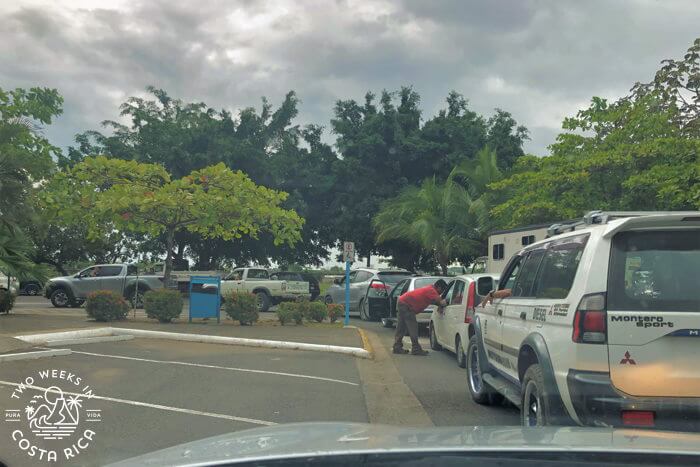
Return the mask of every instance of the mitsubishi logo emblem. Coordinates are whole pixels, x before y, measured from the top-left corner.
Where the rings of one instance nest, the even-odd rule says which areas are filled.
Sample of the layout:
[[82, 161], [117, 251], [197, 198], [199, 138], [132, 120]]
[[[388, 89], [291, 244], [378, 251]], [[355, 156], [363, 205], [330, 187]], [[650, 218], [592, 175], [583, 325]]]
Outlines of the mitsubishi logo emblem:
[[636, 365], [636, 364], [635, 360], [631, 358], [631, 353], [630, 355], [629, 351], [626, 351], [624, 355], [624, 357], [620, 362], [620, 364], [625, 364]]

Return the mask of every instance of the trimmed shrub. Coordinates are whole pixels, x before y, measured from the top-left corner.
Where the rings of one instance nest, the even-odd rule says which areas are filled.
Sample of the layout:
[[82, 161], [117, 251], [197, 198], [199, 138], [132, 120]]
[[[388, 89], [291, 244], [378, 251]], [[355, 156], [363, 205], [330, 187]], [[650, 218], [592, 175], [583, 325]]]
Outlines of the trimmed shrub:
[[297, 312], [297, 304], [294, 302], [282, 302], [278, 307], [276, 314], [281, 326], [291, 322], [295, 320], [295, 316]]
[[144, 294], [144, 306], [145, 312], [148, 318], [155, 319], [162, 323], [169, 323], [174, 319], [179, 317], [182, 311], [183, 301], [180, 291], [167, 289], [159, 289], [157, 290], [149, 291]]
[[88, 295], [85, 305], [85, 309], [88, 316], [98, 321], [106, 322], [116, 320], [122, 320], [126, 318], [129, 308], [127, 301], [121, 295], [109, 290], [98, 290]]
[[0, 289], [0, 313], [8, 313], [13, 308], [16, 296], [8, 291], [4, 289]]
[[257, 308], [257, 298], [255, 294], [244, 292], [233, 292], [225, 297], [224, 306], [225, 313], [233, 320], [237, 320], [242, 326], [252, 324], [258, 320], [259, 315]]
[[335, 323], [344, 313], [344, 307], [339, 304], [331, 304], [333, 303], [327, 305], [327, 312], [329, 319], [331, 323]]
[[315, 321], [320, 323], [326, 318], [328, 313], [325, 303], [315, 301], [310, 303], [305, 310], [305, 317], [307, 321]]

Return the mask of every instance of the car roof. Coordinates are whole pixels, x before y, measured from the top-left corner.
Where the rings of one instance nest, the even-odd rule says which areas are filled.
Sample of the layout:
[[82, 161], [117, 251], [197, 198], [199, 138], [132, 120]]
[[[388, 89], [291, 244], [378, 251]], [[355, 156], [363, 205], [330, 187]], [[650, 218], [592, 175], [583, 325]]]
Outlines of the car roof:
[[455, 276], [453, 279], [460, 279], [468, 281], [473, 281], [483, 277], [490, 277], [496, 280], [500, 279], [500, 274], [492, 273], [473, 273], [471, 274], [467, 274]]

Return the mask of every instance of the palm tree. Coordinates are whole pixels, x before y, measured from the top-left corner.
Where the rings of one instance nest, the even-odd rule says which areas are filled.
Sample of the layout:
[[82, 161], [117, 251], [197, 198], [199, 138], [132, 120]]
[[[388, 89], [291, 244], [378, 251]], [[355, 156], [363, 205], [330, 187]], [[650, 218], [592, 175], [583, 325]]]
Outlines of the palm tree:
[[397, 197], [386, 202], [374, 220], [378, 242], [396, 239], [406, 241], [433, 254], [443, 273], [447, 274], [448, 263], [457, 257], [476, 254], [480, 246], [478, 228], [475, 217], [470, 210], [472, 200], [468, 192], [464, 187], [450, 179], [444, 184], [438, 183], [432, 178], [424, 181], [420, 187], [410, 187], [401, 192]]
[[387, 201], [374, 219], [374, 224], [377, 234], [377, 241], [381, 243], [390, 240], [403, 240], [433, 254], [443, 273], [447, 275], [447, 266], [455, 258], [467, 256], [478, 256], [486, 233], [491, 230], [493, 223], [489, 215], [491, 203], [488, 185], [500, 179], [501, 175], [496, 162], [496, 152], [487, 147], [477, 153], [475, 159], [466, 161], [453, 170], [444, 184], [437, 183], [434, 178], [426, 179], [420, 187], [408, 187], [396, 197]]

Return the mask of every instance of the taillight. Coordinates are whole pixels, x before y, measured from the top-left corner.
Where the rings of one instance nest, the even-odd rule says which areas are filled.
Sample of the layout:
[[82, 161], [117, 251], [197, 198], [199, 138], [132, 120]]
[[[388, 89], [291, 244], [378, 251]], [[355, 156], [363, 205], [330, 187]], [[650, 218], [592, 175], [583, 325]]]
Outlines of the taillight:
[[377, 281], [370, 283], [370, 288], [374, 289], [375, 292], [379, 295], [387, 295], [389, 287], [383, 283], [381, 282], [375, 282]]
[[597, 293], [583, 296], [576, 310], [574, 318], [572, 338], [573, 342], [579, 343], [600, 344], [605, 344], [607, 340], [607, 333], [606, 298], [604, 293]]
[[464, 323], [471, 323], [472, 319], [472, 315], [470, 312], [475, 309], [476, 296], [475, 298], [476, 286], [476, 282], [472, 281], [469, 285], [467, 297], [467, 303], [465, 312]]

